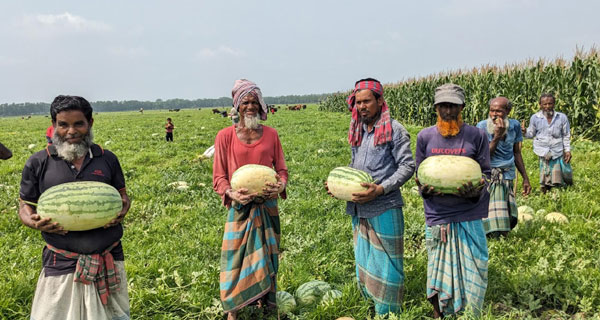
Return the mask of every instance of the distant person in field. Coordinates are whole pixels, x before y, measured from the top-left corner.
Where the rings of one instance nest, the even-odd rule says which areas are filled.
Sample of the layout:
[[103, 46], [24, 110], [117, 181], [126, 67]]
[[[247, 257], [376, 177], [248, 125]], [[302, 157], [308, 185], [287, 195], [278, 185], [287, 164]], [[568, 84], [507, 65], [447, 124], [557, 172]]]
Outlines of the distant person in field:
[[[489, 197], [483, 177], [478, 185], [474, 185], [470, 182], [457, 189], [456, 194], [443, 194], [436, 191], [434, 187], [425, 184], [421, 185], [417, 177], [416, 182], [424, 202], [426, 226], [425, 238], [428, 255], [427, 280], [427, 297], [434, 307], [434, 319], [469, 309], [477, 314], [481, 312], [488, 281], [488, 248], [482, 219], [488, 216]], [[417, 137], [416, 154], [417, 176], [422, 162], [429, 157], [439, 155], [453, 155], [473, 158], [480, 166], [482, 173], [489, 178], [491, 172], [489, 145], [485, 132], [462, 122], [461, 112], [465, 106], [464, 89], [454, 84], [445, 84], [435, 89], [434, 106], [437, 113], [437, 124], [420, 131]]]
[[2, 144], [0, 142], [0, 159], [5, 160], [10, 159], [12, 156], [12, 151]]
[[171, 118], [167, 118], [167, 123], [165, 124], [166, 134], [166, 141], [173, 141], [173, 132], [174, 128], [175, 128]]
[[[288, 180], [288, 174], [281, 143], [276, 130], [260, 124], [260, 120], [266, 120], [268, 111], [259, 87], [251, 81], [243, 79], [236, 81], [232, 91], [233, 105], [240, 117], [239, 123], [221, 130], [216, 135], [213, 171], [213, 188], [222, 197], [223, 203], [228, 209], [221, 251], [220, 294], [223, 307], [229, 319], [237, 319], [237, 312], [244, 306], [255, 303], [260, 307], [276, 307], [276, 301], [278, 262], [279, 256], [280, 223], [277, 202], [278, 197], [286, 198], [285, 188]], [[269, 183], [260, 197], [244, 188], [233, 190], [230, 181], [234, 172], [240, 167], [247, 164], [260, 164], [274, 169], [277, 174], [277, 183]]]
[[238, 111], [235, 106], [233, 107], [232, 107], [229, 113], [229, 116], [232, 122], [232, 125], [234, 125], [238, 123], [240, 118]]
[[563, 113], [554, 110], [556, 101], [554, 95], [547, 93], [543, 93], [539, 99], [540, 111], [532, 115], [530, 119], [529, 126], [526, 130], [522, 127], [523, 132], [526, 138], [534, 138], [533, 143], [533, 151], [539, 157], [540, 171], [540, 188], [542, 193], [545, 193], [553, 187], [559, 187], [572, 184], [572, 170], [570, 164], [571, 159], [570, 136], [570, 125], [567, 116]]
[[54, 132], [54, 127], [55, 126], [51, 125], [47, 128], [46, 132], [46, 136], [47, 144], [50, 145], [52, 144], [52, 139]]
[[519, 121], [507, 117], [513, 107], [511, 101], [504, 97], [499, 97], [489, 100], [489, 118], [478, 123], [477, 127], [485, 131], [489, 142], [491, 173], [491, 181], [489, 189], [490, 197], [488, 218], [483, 219], [484, 227], [487, 237], [505, 235], [516, 226], [518, 219], [518, 214], [513, 182], [516, 177], [515, 165], [523, 178], [522, 187], [522, 195], [528, 195], [531, 191], [531, 187], [522, 156], [521, 151], [521, 143], [523, 139]]
[[399, 188], [413, 176], [415, 165], [410, 146], [410, 136], [407, 130], [398, 122], [390, 117], [390, 111], [383, 95], [383, 87], [377, 79], [368, 78], [356, 81], [354, 89], [347, 99], [348, 107], [352, 114], [348, 136], [351, 147], [351, 162], [349, 166], [369, 173], [376, 183], [362, 183], [368, 190], [353, 194], [352, 201], [347, 202], [346, 211], [352, 219], [356, 273], [359, 286], [363, 294], [374, 301], [376, 314], [400, 313], [404, 290], [404, 270], [403, 265], [404, 239], [404, 220], [402, 208], [404, 204]]
[[[123, 234], [122, 221], [130, 206], [130, 201], [126, 193], [124, 176], [117, 157], [111, 152], [93, 143], [92, 124], [92, 108], [88, 101], [82, 97], [61, 95], [55, 98], [50, 107], [52, 122], [55, 128], [51, 145], [31, 156], [27, 161], [23, 170], [20, 188], [20, 201], [19, 216], [23, 224], [33, 229], [41, 231], [42, 236], [46, 243], [42, 253], [42, 263], [43, 267], [38, 279], [31, 312], [30, 319], [35, 320], [94, 319], [130, 319], [130, 310], [124, 261], [123, 248], [120, 240]], [[106, 183], [116, 188], [122, 196], [123, 208], [116, 218], [103, 227], [86, 231], [66, 231], [62, 226], [48, 218], [41, 219], [32, 203], [37, 203], [39, 197], [46, 189], [60, 184], [75, 181], [97, 181]]]

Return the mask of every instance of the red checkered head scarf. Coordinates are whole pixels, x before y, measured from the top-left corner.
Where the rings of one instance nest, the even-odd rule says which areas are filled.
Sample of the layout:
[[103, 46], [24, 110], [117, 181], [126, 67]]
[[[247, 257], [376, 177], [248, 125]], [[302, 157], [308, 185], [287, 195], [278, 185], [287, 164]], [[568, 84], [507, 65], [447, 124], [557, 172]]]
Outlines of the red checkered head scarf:
[[250, 94], [254, 95], [258, 100], [260, 104], [259, 115], [261, 120], [266, 120], [268, 111], [266, 103], [264, 102], [260, 88], [253, 82], [246, 79], [240, 79], [235, 81], [232, 91], [233, 105], [236, 110], [239, 111], [239, 107], [243, 98], [247, 95]]
[[[380, 82], [374, 79], [367, 79], [356, 82], [353, 92], [348, 96], [347, 101], [349, 110], [352, 112], [352, 117], [348, 134], [349, 143], [353, 146], [360, 146], [362, 141], [362, 126], [363, 122], [359, 115], [357, 108], [355, 106], [355, 96], [358, 91], [366, 89], [370, 90], [379, 95], [383, 100], [383, 87]], [[379, 118], [374, 125], [374, 145], [384, 144], [392, 140], [392, 133], [391, 120], [388, 106], [384, 99]]]

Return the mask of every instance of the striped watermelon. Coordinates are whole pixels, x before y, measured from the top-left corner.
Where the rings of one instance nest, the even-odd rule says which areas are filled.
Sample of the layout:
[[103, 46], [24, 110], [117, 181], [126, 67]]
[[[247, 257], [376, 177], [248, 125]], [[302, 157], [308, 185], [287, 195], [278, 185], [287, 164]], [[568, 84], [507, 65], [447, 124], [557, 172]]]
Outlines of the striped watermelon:
[[295, 300], [293, 296], [289, 293], [285, 291], [278, 291], [276, 294], [276, 300], [278, 311], [282, 313], [283, 314], [287, 314], [291, 312], [295, 309], [297, 305]]
[[333, 304], [334, 301], [342, 296], [342, 292], [338, 290], [334, 289], [333, 289], [326, 292], [325, 293], [322, 298], [321, 303], [325, 305], [328, 305]]
[[115, 218], [122, 209], [122, 200], [118, 191], [113, 187], [105, 183], [92, 181], [79, 181], [66, 183], [54, 186], [44, 191], [38, 200], [37, 211], [41, 218], [51, 218], [53, 222], [58, 222], [65, 230], [74, 231], [83, 231], [98, 228], [103, 226]]
[[457, 193], [457, 188], [460, 187], [465, 183], [471, 182], [475, 186], [479, 185], [482, 174], [480, 166], [476, 161], [471, 158], [464, 156], [441, 155], [427, 157], [420, 165], [418, 169], [417, 176], [421, 184], [426, 185], [433, 186], [435, 191], [447, 194]]
[[303, 284], [298, 287], [295, 294], [297, 301], [299, 305], [308, 305], [314, 303], [322, 296], [328, 291], [331, 290], [331, 286], [327, 283], [323, 281], [318, 280], [314, 280]]
[[267, 182], [277, 183], [276, 172], [271, 168], [266, 166], [255, 164], [248, 164], [237, 169], [233, 174], [231, 180], [231, 186], [233, 190], [239, 190], [240, 188], [244, 188], [248, 189], [248, 193], [257, 193], [261, 195]]
[[349, 167], [337, 167], [330, 172], [326, 182], [329, 190], [336, 198], [348, 201], [352, 201], [352, 193], [362, 192], [368, 189], [360, 185], [363, 183], [373, 183], [374, 181], [372, 177], [367, 173], [363, 171]]

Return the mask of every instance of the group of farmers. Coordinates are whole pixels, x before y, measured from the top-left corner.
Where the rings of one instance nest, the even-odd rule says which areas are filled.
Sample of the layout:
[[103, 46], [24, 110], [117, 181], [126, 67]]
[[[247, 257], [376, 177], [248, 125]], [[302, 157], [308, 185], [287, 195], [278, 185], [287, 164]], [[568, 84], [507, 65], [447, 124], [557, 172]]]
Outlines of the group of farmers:
[[[435, 90], [434, 104], [438, 119], [436, 125], [422, 130], [418, 135], [414, 161], [408, 131], [397, 121], [391, 118], [380, 81], [369, 78], [357, 81], [347, 101], [352, 114], [348, 138], [351, 148], [351, 167], [369, 173], [376, 182], [363, 184], [365, 191], [353, 194], [352, 201], [347, 202], [346, 211], [352, 218], [357, 282], [362, 293], [373, 301], [377, 315], [401, 311], [404, 284], [403, 251], [404, 222], [402, 197], [399, 187], [408, 181], [427, 157], [446, 154], [470, 157], [478, 163], [483, 174], [479, 183], [461, 185], [454, 194], [442, 194], [432, 186], [416, 181], [424, 203], [426, 223], [425, 234], [428, 255], [427, 278], [427, 299], [432, 303], [435, 318], [469, 309], [476, 313], [481, 311], [487, 284], [488, 253], [486, 235], [506, 234], [516, 225], [516, 208], [513, 184], [516, 168], [523, 177], [523, 194], [532, 192], [521, 154], [522, 137], [534, 138], [534, 152], [539, 156], [541, 192], [563, 184], [562, 168], [570, 162], [569, 125], [566, 115], [554, 111], [555, 97], [544, 94], [540, 99], [540, 112], [533, 115], [526, 130], [515, 120], [507, 118], [512, 106], [508, 98], [500, 97], [490, 100], [489, 118], [474, 127], [462, 122], [461, 112], [465, 106], [465, 91], [456, 84], [445, 84]], [[50, 110], [53, 128], [51, 144], [28, 159], [23, 170], [20, 191], [19, 217], [26, 226], [40, 231], [47, 244], [42, 251], [43, 268], [38, 279], [30, 319], [130, 319], [130, 313], [123, 250], [120, 240], [123, 234], [122, 221], [130, 206], [122, 170], [117, 157], [93, 142], [91, 105], [82, 97], [60, 95], [52, 102]], [[216, 135], [213, 171], [213, 187], [228, 210], [221, 251], [220, 297], [228, 319], [237, 319], [238, 310], [249, 305], [257, 305], [267, 311], [275, 309], [280, 235], [281, 231], [277, 203], [279, 197], [285, 200], [288, 172], [277, 130], [259, 123], [267, 119], [268, 109], [258, 85], [245, 79], [235, 81], [232, 92], [233, 111], [240, 119]], [[85, 231], [67, 231], [57, 223], [38, 215], [34, 205], [45, 190], [56, 185], [74, 181], [100, 181], [113, 186], [121, 195], [123, 208], [117, 217], [101, 228]], [[259, 164], [275, 169], [277, 182], [267, 184], [260, 195], [243, 188], [235, 190], [230, 185], [235, 170], [246, 164]], [[1, 158], [10, 157], [10, 151], [0, 144]]]

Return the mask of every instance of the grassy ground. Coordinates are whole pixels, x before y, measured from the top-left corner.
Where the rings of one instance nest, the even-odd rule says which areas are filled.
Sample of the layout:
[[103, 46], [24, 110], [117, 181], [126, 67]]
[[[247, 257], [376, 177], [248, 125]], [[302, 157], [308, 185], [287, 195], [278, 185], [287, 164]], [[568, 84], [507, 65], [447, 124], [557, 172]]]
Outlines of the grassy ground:
[[[183, 110], [177, 113], [155, 111], [123, 113], [104, 113], [95, 115], [95, 141], [118, 155], [125, 174], [128, 190], [133, 203], [125, 222], [124, 246], [132, 317], [136, 319], [222, 319], [218, 290], [219, 261], [225, 211], [212, 187], [212, 162], [196, 158], [211, 145], [218, 130], [230, 124], [229, 120], [212, 114], [209, 110]], [[519, 225], [506, 239], [490, 241], [489, 282], [483, 319], [558, 319], [599, 317], [600, 293], [600, 211], [599, 207], [600, 191], [597, 186], [597, 165], [600, 161], [600, 144], [587, 141], [573, 141], [573, 161], [576, 186], [544, 195], [539, 194], [537, 162], [529, 140], [523, 145], [526, 166], [535, 190], [528, 198], [518, 197], [518, 205], [527, 204], [536, 210], [559, 211], [569, 216], [570, 224], [549, 224], [540, 216], [528, 223]], [[357, 319], [375, 319], [371, 304], [360, 297], [355, 285], [350, 218], [344, 214], [345, 203], [326, 196], [322, 184], [331, 168], [349, 163], [350, 152], [346, 137], [350, 114], [318, 112], [314, 105], [305, 110], [293, 112], [282, 109], [265, 123], [278, 129], [283, 146], [290, 175], [288, 199], [280, 203], [282, 233], [280, 267], [278, 279], [279, 289], [293, 293], [302, 283], [315, 279], [324, 280], [344, 293], [332, 306], [315, 305], [296, 310], [290, 319], [335, 319], [341, 316], [351, 316]], [[50, 118], [35, 116], [28, 120], [17, 118], [0, 118], [0, 141], [13, 150], [14, 158], [0, 163], [0, 267], [0, 319], [26, 319], [41, 266], [42, 239], [39, 233], [23, 226], [16, 215], [20, 174], [27, 157], [45, 146], [44, 133]], [[404, 313], [390, 319], [426, 319], [432, 314], [425, 298], [426, 260], [422, 199], [410, 189], [415, 185], [412, 180], [401, 188], [405, 201], [405, 286]], [[171, 116], [176, 127], [173, 144], [164, 142], [164, 121]], [[243, 319], [259, 319], [263, 316], [256, 309], [248, 308], [241, 315]], [[169, 187], [170, 182], [185, 180], [191, 187], [182, 191]], [[418, 128], [408, 126], [414, 145]]]

